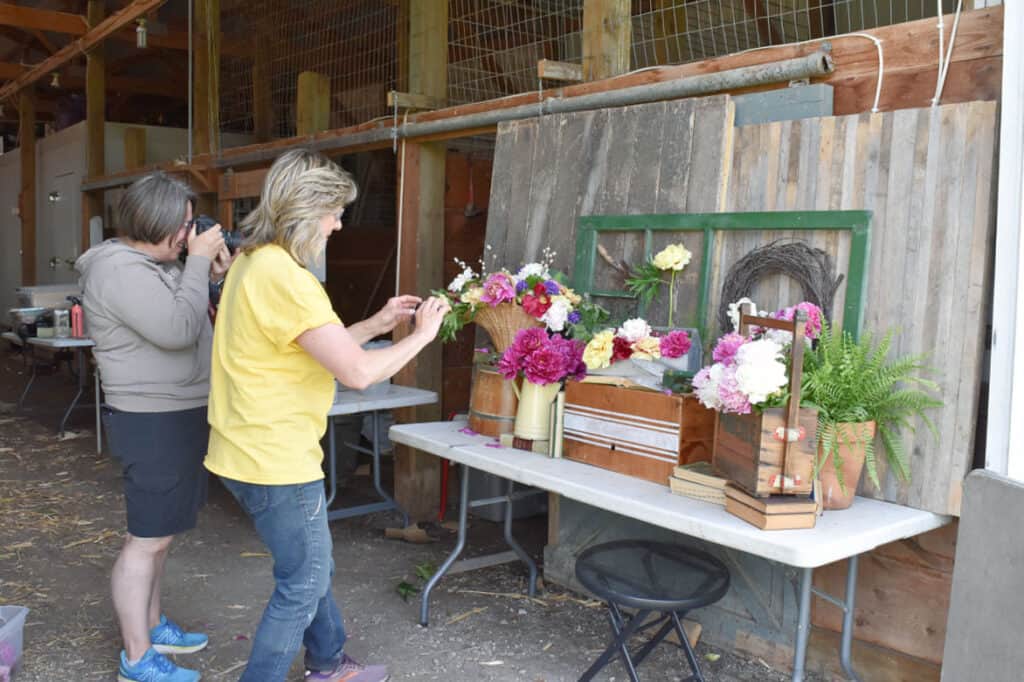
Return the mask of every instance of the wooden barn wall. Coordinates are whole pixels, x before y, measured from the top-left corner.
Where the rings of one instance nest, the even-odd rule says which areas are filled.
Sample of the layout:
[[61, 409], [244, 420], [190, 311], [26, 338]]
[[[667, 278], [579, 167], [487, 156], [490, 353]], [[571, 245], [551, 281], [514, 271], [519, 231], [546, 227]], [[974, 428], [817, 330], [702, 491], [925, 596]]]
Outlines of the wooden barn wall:
[[[996, 103], [986, 102], [756, 125], [732, 128], [732, 101], [726, 96], [541, 117], [499, 127], [486, 241], [509, 267], [538, 257], [546, 246], [557, 251], [556, 268], [570, 270], [579, 215], [742, 211], [867, 209], [873, 212], [864, 320], [869, 331], [897, 328], [896, 353], [928, 353], [947, 406], [934, 415], [940, 434], [938, 443], [925, 428], [906, 437], [912, 482], [903, 486], [882, 471], [882, 490], [864, 485], [863, 494], [939, 513], [959, 513], [960, 483], [971, 465], [983, 351], [985, 296], [994, 223], [992, 207]], [[776, 231], [726, 236], [718, 239], [711, 291], [719, 292], [724, 271], [750, 249], [787, 234]], [[799, 289], [777, 279], [761, 284], [758, 302], [763, 308], [796, 302]], [[809, 241], [830, 251], [844, 273], [850, 240], [836, 231], [813, 235]], [[609, 235], [611, 251], [635, 263], [638, 246]], [[718, 304], [714, 293], [708, 323]]]

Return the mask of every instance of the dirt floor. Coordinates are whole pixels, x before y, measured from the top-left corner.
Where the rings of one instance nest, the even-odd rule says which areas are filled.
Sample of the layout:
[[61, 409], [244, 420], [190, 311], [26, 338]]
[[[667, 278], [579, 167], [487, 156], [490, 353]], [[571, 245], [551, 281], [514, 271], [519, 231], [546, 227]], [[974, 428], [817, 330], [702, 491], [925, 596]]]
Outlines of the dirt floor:
[[[19, 682], [47, 682], [114, 679], [120, 645], [108, 595], [109, 570], [120, 546], [124, 521], [118, 466], [108, 455], [97, 455], [90, 409], [75, 413], [72, 438], [60, 441], [55, 434], [60, 412], [74, 392], [67, 369], [39, 379], [22, 413], [13, 408], [28, 374], [19, 356], [0, 349], [0, 604], [18, 604], [31, 608], [25, 631], [25, 656]], [[508, 681], [574, 681], [606, 645], [608, 631], [602, 607], [585, 596], [547, 585], [534, 600], [524, 597], [525, 570], [513, 564], [469, 572], [443, 579], [432, 601], [432, 625], [426, 629], [417, 624], [419, 600], [414, 593], [405, 601], [398, 588], [403, 581], [414, 588], [422, 582], [417, 573], [439, 565], [454, 544], [454, 534], [442, 530], [437, 543], [420, 545], [385, 539], [382, 530], [398, 520], [391, 515], [379, 515], [332, 523], [337, 568], [333, 590], [344, 612], [350, 639], [346, 651], [356, 659], [389, 664], [393, 680]], [[169, 559], [164, 592], [165, 610], [182, 624], [208, 632], [212, 644], [203, 652], [177, 662], [201, 670], [205, 680], [237, 680], [249, 652], [251, 637], [272, 587], [271, 560], [248, 522], [228, 493], [215, 482], [197, 529], [177, 539]], [[700, 644], [697, 650], [707, 681], [772, 681], [789, 679], [763, 664]], [[663, 645], [639, 668], [642, 680], [683, 680], [690, 675], [681, 650]], [[545, 535], [544, 518], [519, 522], [515, 532], [539, 560]], [[469, 549], [500, 548], [500, 526], [476, 519]], [[597, 679], [628, 680], [618, 661]], [[299, 658], [290, 679], [302, 680]], [[370, 485], [364, 477], [356, 486]]]

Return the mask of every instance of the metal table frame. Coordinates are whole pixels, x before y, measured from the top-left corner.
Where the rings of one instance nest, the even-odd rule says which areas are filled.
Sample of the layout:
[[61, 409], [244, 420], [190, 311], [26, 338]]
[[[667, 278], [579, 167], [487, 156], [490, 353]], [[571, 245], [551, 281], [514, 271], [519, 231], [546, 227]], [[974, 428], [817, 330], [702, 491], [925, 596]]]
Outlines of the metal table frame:
[[45, 348], [59, 352], [70, 351], [74, 353], [77, 367], [71, 369], [77, 380], [77, 392], [64, 412], [58, 426], [58, 433], [62, 438], [65, 433], [68, 420], [76, 407], [89, 407], [97, 409], [97, 452], [102, 452], [102, 440], [99, 410], [99, 376], [97, 371], [95, 379], [96, 383], [96, 404], [78, 404], [87, 390], [88, 372], [86, 354], [96, 344], [90, 339], [68, 338], [27, 338], [26, 348], [32, 356], [31, 361], [31, 375], [19, 399], [17, 407], [21, 410], [36, 379], [38, 362], [34, 356], [34, 347]]
[[[380, 460], [380, 414], [398, 408], [437, 403], [437, 394], [430, 391], [391, 384], [380, 398], [354, 391], [343, 392], [328, 413], [328, 454], [329, 466], [327, 506], [328, 510], [328, 521], [356, 517], [376, 512], [394, 510], [403, 516], [404, 528], [410, 524], [408, 515], [382, 486]], [[335, 499], [338, 487], [337, 481], [336, 444], [334, 416], [367, 414], [371, 417], [372, 429], [372, 445], [369, 449], [353, 443], [345, 443], [348, 447], [372, 457], [373, 482], [381, 501], [354, 506], [331, 509], [331, 505]]]
[[[494, 452], [482, 446], [486, 440], [457, 433], [458, 424], [430, 423], [393, 426], [391, 440], [458, 462], [465, 472], [460, 497], [458, 545], [428, 584], [422, 596], [421, 623], [427, 625], [429, 593], [449, 569], [465, 546], [467, 510], [477, 502], [468, 500], [468, 472], [474, 468], [508, 480], [510, 495], [513, 482], [564, 495], [580, 502], [602, 506], [649, 523], [778, 562], [798, 569], [798, 618], [792, 677], [793, 682], [804, 681], [812, 594], [819, 596], [844, 612], [839, 654], [840, 664], [848, 679], [860, 682], [851, 661], [857, 569], [860, 555], [882, 544], [938, 528], [949, 522], [949, 518], [878, 501], [858, 498], [848, 516], [825, 516], [817, 529], [766, 533], [746, 524], [716, 506], [671, 494], [666, 487], [569, 460], [548, 458], [532, 453], [507, 448]], [[813, 588], [813, 568], [844, 559], [848, 561], [846, 592], [842, 599]], [[855, 520], [873, 529], [844, 537], [841, 530], [828, 530], [831, 521], [840, 526]], [[506, 542], [510, 540], [510, 503], [506, 509]], [[893, 516], [888, 528], [881, 528], [877, 518]], [[535, 574], [531, 570], [531, 591]], [[523, 561], [531, 566], [528, 556]]]

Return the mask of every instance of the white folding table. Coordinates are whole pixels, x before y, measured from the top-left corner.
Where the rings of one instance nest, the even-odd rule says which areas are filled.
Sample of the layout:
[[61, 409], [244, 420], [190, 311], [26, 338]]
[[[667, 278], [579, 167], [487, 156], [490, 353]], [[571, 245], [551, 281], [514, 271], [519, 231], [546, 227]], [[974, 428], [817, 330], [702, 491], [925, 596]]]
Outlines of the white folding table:
[[[665, 486], [566, 459], [552, 459], [539, 454], [511, 448], [494, 448], [490, 438], [463, 433], [463, 421], [394, 425], [389, 432], [391, 440], [462, 464], [458, 541], [455, 549], [424, 589], [421, 606], [421, 623], [427, 625], [430, 592], [465, 547], [467, 507], [473, 505], [468, 496], [469, 469], [484, 471], [510, 481], [510, 499], [512, 482], [540, 489], [692, 537], [792, 566], [800, 570], [799, 612], [792, 681], [803, 681], [810, 622], [811, 592], [844, 610], [839, 659], [849, 679], [858, 680], [852, 668], [851, 657], [857, 562], [860, 555], [884, 544], [923, 533], [951, 522], [949, 517], [858, 496], [849, 510], [825, 512], [812, 530], [763, 531], [726, 512], [721, 506], [674, 494]], [[812, 588], [813, 569], [844, 559], [848, 561], [846, 593], [842, 599]], [[520, 556], [531, 570], [531, 590], [536, 568], [524, 552]], [[512, 503], [506, 499], [506, 528]]]
[[[405, 526], [409, 525], [408, 515], [382, 487], [380, 468], [380, 440], [379, 419], [382, 412], [402, 408], [436, 403], [438, 398], [436, 392], [410, 387], [389, 384], [385, 387], [376, 388], [369, 392], [347, 390], [339, 392], [334, 403], [328, 413], [328, 428], [329, 492], [327, 500], [328, 520], [354, 517], [379, 511], [396, 510], [403, 516]], [[372, 456], [374, 486], [383, 501], [344, 508], [330, 509], [337, 492], [336, 444], [333, 417], [364, 413], [370, 414], [372, 427], [371, 450], [357, 444], [345, 443], [352, 449]]]
[[[77, 375], [77, 392], [65, 411], [59, 424], [58, 432], [62, 437], [65, 432], [67, 421], [85, 392], [88, 374], [86, 356], [90, 349], [95, 346], [95, 342], [88, 338], [48, 338], [28, 337], [25, 342], [31, 347], [44, 348], [55, 351], [73, 351], [76, 357]], [[99, 389], [99, 381], [97, 376], [96, 383], [96, 398], [94, 407], [96, 412], [97, 451], [102, 452]], [[35, 380], [37, 364], [33, 358], [32, 363], [32, 373], [17, 404], [21, 408]]]

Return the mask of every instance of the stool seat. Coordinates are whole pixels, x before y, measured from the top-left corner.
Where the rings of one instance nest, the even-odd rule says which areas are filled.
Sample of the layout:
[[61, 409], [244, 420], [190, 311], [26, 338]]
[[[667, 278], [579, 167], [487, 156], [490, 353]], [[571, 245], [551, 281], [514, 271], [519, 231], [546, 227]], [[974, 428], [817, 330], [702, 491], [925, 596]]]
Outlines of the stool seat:
[[[580, 678], [581, 682], [588, 682], [615, 657], [621, 657], [631, 681], [638, 682], [636, 667], [672, 630], [676, 631], [693, 673], [687, 680], [704, 682], [698, 662], [684, 632], [681, 621], [688, 611], [717, 602], [727, 593], [731, 575], [723, 562], [705, 552], [683, 546], [649, 540], [619, 540], [590, 547], [578, 556], [575, 568], [576, 578], [588, 591], [606, 602], [614, 638], [604, 652]], [[636, 652], [631, 652], [628, 643], [633, 635], [651, 628], [658, 628], [654, 637]], [[623, 607], [637, 610], [635, 615], [623, 615]], [[656, 611], [662, 615], [649, 623], [646, 618]]]
[[714, 603], [724, 596], [729, 587], [730, 575], [726, 566], [719, 560], [704, 552], [682, 546], [659, 542], [639, 540], [621, 540], [590, 547], [578, 556], [575, 568], [577, 579], [588, 590], [601, 599], [632, 608], [659, 611], [687, 611]]

